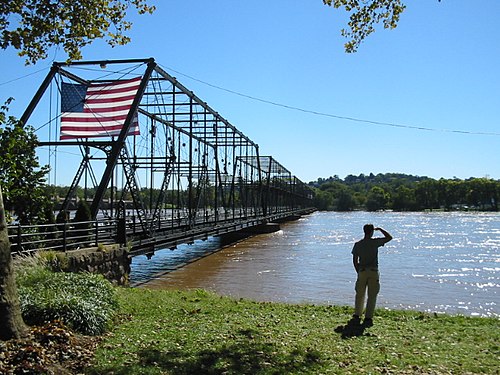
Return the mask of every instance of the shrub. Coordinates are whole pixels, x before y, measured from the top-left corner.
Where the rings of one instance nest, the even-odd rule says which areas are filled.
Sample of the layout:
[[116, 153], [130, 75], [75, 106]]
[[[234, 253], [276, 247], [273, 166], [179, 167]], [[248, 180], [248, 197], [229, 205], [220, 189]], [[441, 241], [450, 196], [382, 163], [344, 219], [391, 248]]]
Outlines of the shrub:
[[68, 269], [69, 265], [69, 260], [65, 253], [51, 250], [49, 251], [40, 251], [36, 253], [38, 258], [44, 263], [47, 268], [53, 271], [64, 271]]
[[40, 325], [53, 320], [61, 320], [76, 331], [90, 335], [97, 335], [105, 332], [117, 308], [117, 301], [113, 286], [101, 275], [86, 273], [72, 273], [52, 272], [44, 264], [33, 264], [23, 267], [16, 272], [20, 300], [23, 317], [27, 324]]

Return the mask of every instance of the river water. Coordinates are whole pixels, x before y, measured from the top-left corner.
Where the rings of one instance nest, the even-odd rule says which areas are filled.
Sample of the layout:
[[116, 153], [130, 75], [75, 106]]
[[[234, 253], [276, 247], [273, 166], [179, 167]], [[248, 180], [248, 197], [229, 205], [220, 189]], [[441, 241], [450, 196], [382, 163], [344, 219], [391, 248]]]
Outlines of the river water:
[[[363, 236], [362, 227], [365, 223], [372, 223], [389, 231], [394, 239], [379, 250], [379, 266], [381, 274], [381, 289], [376, 306], [393, 309], [411, 309], [430, 312], [442, 312], [475, 316], [500, 316], [500, 213], [441, 212], [419, 213], [403, 213], [387, 212], [379, 213], [357, 212], [347, 213], [317, 212], [295, 221], [283, 224], [279, 232], [251, 237], [193, 262], [189, 260], [212, 252], [221, 245], [216, 237], [193, 245], [184, 245], [175, 250], [160, 250], [149, 260], [144, 256], [133, 258], [131, 281], [143, 287], [158, 289], [177, 289], [202, 288], [237, 298], [245, 298], [261, 301], [346, 305], [353, 305], [355, 276], [352, 264], [352, 244]], [[181, 268], [171, 271], [177, 264], [185, 262], [189, 263]]]

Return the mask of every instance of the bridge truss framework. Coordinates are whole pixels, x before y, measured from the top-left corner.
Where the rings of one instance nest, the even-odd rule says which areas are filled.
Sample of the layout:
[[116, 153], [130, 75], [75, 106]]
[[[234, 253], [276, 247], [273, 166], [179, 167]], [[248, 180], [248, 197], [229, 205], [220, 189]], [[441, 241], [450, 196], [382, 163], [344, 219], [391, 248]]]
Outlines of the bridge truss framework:
[[[32, 116], [45, 102], [50, 108], [48, 121], [35, 126], [40, 142], [40, 149], [46, 151], [56, 184], [58, 173], [74, 172], [69, 191], [60, 205], [61, 210], [67, 210], [74, 199], [78, 187], [83, 185], [86, 192], [92, 190], [92, 197], [86, 196], [90, 203], [92, 219], [125, 217], [134, 223], [133, 232], [143, 239], [158, 237], [162, 232], [182, 229], [189, 231], [196, 227], [216, 227], [222, 223], [256, 219], [260, 222], [270, 221], [312, 208], [312, 191], [271, 156], [260, 156], [258, 145], [240, 131], [151, 59], [111, 60], [65, 63], [55, 62], [20, 120], [28, 125]], [[62, 82], [83, 84], [104, 83], [137, 77], [141, 77], [139, 89], [119, 135], [105, 139], [85, 138], [70, 140], [59, 140], [60, 122], [60, 95]], [[128, 135], [136, 113], [139, 119], [140, 135]]]

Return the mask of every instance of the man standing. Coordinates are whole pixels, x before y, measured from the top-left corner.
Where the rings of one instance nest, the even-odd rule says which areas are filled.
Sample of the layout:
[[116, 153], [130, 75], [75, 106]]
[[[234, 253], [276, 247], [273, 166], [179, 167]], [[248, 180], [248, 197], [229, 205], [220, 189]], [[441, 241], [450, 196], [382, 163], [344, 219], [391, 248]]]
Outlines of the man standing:
[[[356, 242], [352, 250], [354, 267], [358, 275], [355, 287], [356, 294], [355, 299], [355, 310], [352, 322], [356, 324], [360, 324], [360, 317], [363, 311], [365, 296], [367, 289], [368, 295], [365, 314], [364, 326], [368, 327], [373, 325], [373, 316], [376, 304], [376, 300], [380, 289], [378, 265], [378, 248], [391, 240], [392, 236], [388, 232], [381, 228], [376, 228], [371, 224], [367, 224], [363, 226], [364, 233], [364, 237], [361, 241]], [[385, 236], [381, 238], [372, 238], [374, 231], [379, 231]]]

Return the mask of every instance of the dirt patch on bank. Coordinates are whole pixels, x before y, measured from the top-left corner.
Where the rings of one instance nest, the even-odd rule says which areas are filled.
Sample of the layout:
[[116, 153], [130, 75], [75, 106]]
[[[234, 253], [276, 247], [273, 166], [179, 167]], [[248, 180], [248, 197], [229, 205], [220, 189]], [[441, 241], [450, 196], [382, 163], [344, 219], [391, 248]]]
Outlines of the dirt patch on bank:
[[90, 363], [96, 348], [102, 337], [96, 336], [84, 336], [73, 332], [65, 326], [59, 320], [42, 326], [29, 327], [29, 332], [24, 338], [5, 341], [0, 341], [0, 374], [79, 374]]

